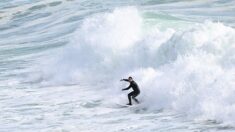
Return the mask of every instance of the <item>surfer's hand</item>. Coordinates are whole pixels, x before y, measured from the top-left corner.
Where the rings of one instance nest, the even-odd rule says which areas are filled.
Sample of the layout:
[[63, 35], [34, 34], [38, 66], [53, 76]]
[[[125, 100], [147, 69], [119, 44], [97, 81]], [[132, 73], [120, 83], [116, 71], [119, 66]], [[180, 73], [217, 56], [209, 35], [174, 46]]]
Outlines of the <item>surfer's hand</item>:
[[123, 81], [123, 79], [119, 80], [122, 81]]
[[123, 92], [125, 89], [122, 89]]

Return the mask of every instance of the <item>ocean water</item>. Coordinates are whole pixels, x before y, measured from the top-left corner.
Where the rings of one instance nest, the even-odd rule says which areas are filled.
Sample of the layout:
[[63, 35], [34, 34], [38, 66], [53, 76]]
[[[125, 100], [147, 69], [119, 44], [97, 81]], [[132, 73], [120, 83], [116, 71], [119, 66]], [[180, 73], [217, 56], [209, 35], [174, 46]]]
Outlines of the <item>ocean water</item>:
[[[235, 11], [235, 0], [148, 0], [121, 0], [117, 1], [105, 0], [0, 0], [0, 7], [0, 132], [101, 132], [105, 131], [114, 132], [214, 132], [231, 132], [235, 131]], [[120, 89], [127, 87], [128, 83], [118, 81], [131, 75], [139, 85], [142, 93], [137, 97], [141, 103], [130, 107], [122, 108], [117, 104], [126, 104], [128, 91], [124, 92]]]

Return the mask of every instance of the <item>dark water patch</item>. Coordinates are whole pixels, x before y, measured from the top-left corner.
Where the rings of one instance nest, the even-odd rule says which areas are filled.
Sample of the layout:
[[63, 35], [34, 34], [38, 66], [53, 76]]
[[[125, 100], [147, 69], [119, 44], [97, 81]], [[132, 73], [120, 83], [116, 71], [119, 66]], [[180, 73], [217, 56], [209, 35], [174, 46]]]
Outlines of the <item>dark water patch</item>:
[[222, 5], [231, 3], [232, 5], [231, 1], [232, 2], [231, 0], [219, 0], [212, 2], [216, 5], [219, 4], [217, 5]]
[[12, 108], [19, 108], [24, 107], [28, 107], [41, 106], [41, 104], [37, 103], [27, 103], [25, 104], [21, 104], [12, 106]]
[[63, 1], [57, 1], [49, 3], [49, 6], [57, 6], [63, 3], [61, 2]]
[[33, 14], [29, 16], [23, 17], [20, 18], [22, 19], [18, 19], [14, 22], [21, 24], [26, 22], [31, 21], [38, 19], [47, 17], [51, 15], [51, 13], [49, 12], [44, 12], [46, 13], [41, 13]]
[[68, 23], [81, 20], [84, 19], [84, 16], [78, 15], [77, 16], [73, 16], [62, 22], [63, 23]]
[[47, 5], [43, 4], [39, 5], [36, 5], [29, 8], [28, 10], [33, 11], [38, 10], [42, 10], [42, 9], [47, 7]]
[[217, 130], [222, 131], [227, 130], [231, 131], [235, 131], [235, 127], [234, 126], [230, 126], [228, 125], [226, 126], [220, 126], [216, 128]]
[[1, 8], [4, 9], [9, 9], [18, 7], [18, 5], [15, 5], [5, 4], [5, 6]]
[[18, 112], [22, 113], [24, 115], [32, 114], [39, 113], [42, 111], [42, 108], [38, 107], [34, 107], [28, 106], [28, 108], [16, 108], [15, 110]]
[[92, 8], [96, 7], [100, 7], [101, 6], [101, 2], [100, 4], [97, 0], [97, 2], [93, 1], [89, 2], [85, 1], [83, 2], [82, 3], [81, 1], [80, 6]]
[[202, 124], [209, 125], [217, 125], [222, 123], [216, 120], [207, 120], [201, 123], [204, 123]]
[[145, 113], [147, 110], [147, 108], [133, 108], [133, 112], [137, 114]]
[[[0, 29], [1, 33], [4, 31], [16, 28], [19, 26], [17, 24], [11, 23], [10, 24], [8, 23], [9, 24], [0, 25]], [[5, 36], [3, 35], [0, 36], [3, 38], [5, 38]]]
[[33, 13], [31, 12], [17, 12], [17, 13], [13, 15], [12, 20], [17, 20], [21, 18], [25, 17]]

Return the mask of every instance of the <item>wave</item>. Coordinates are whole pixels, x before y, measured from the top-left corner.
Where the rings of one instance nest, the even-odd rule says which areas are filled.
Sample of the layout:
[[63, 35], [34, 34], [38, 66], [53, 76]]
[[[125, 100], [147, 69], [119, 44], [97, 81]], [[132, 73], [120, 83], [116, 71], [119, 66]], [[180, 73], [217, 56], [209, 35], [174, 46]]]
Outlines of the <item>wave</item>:
[[201, 23], [194, 23], [184, 28], [162, 28], [157, 22], [149, 28], [148, 24], [141, 13], [134, 7], [126, 7], [124, 8], [116, 8], [113, 12], [93, 15], [83, 21], [71, 39], [70, 44], [62, 49], [49, 61], [40, 66], [41, 72], [42, 84], [49, 84], [86, 83], [92, 84], [107, 83], [107, 87], [114, 90], [119, 89], [120, 85], [116, 81], [123, 77], [133, 76], [140, 86], [142, 92], [139, 98], [143, 101], [143, 106], [152, 109], [172, 109], [180, 112], [184, 112], [191, 116], [228, 122], [235, 122], [235, 116], [234, 112], [235, 108], [235, 89], [234, 85], [235, 79], [235, 31], [233, 28], [226, 26], [221, 23], [215, 23], [208, 21]]

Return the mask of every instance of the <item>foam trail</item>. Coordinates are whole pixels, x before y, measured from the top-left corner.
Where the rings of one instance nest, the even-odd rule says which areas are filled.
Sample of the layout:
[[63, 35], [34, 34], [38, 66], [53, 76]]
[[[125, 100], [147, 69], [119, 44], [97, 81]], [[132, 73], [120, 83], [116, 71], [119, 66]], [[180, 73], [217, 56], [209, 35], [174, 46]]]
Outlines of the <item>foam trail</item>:
[[115, 81], [125, 76], [132, 75], [141, 87], [142, 94], [139, 98], [143, 101], [143, 105], [150, 109], [172, 109], [176, 111], [183, 112], [195, 117], [202, 117], [206, 119], [214, 119], [227, 122], [235, 122], [235, 116], [234, 112], [235, 108], [235, 90], [234, 86], [235, 78], [234, 72], [235, 58], [235, 30], [220, 23], [213, 23], [209, 21], [199, 24], [195, 24], [182, 30], [172, 29], [159, 30], [159, 25], [146, 31], [144, 20], [138, 12], [137, 8], [129, 7], [116, 9], [111, 13], [100, 14], [84, 20], [83, 24], [78, 28], [73, 39], [71, 40], [71, 44], [64, 48], [57, 60], [49, 65], [47, 64], [43, 71], [43, 78], [50, 78], [50, 80], [44, 80], [48, 83], [58, 83], [85, 82], [89, 83], [93, 82], [97, 83], [109, 79], [109, 85], [113, 86], [112, 89], [119, 87]]

